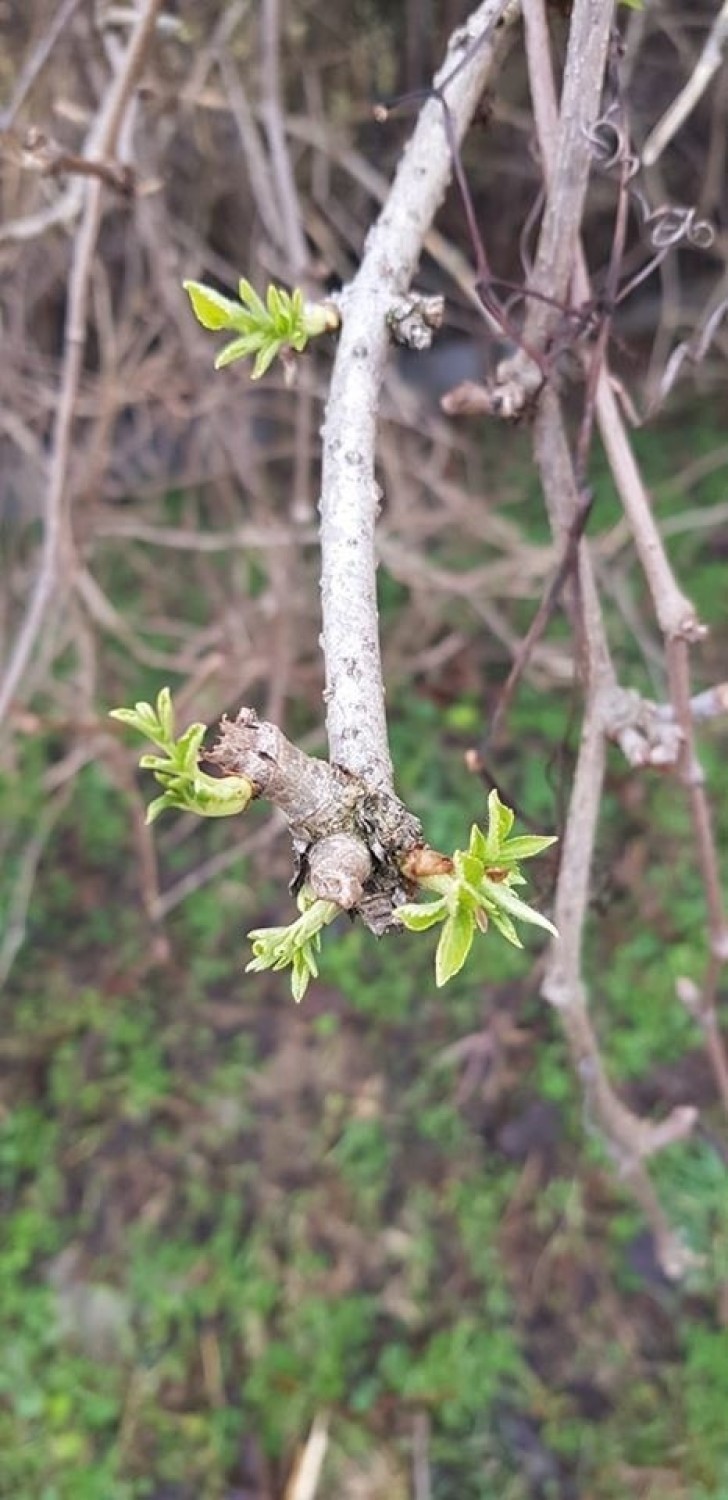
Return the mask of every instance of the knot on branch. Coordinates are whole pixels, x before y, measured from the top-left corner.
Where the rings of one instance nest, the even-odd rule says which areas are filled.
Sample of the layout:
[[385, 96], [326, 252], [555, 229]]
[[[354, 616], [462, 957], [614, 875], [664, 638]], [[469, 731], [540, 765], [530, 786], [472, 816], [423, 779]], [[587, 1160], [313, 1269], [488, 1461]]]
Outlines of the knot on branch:
[[394, 794], [369, 787], [359, 776], [307, 754], [291, 743], [277, 726], [259, 719], [253, 710], [244, 706], [234, 721], [222, 720], [218, 742], [207, 757], [227, 773], [246, 777], [255, 787], [256, 794], [279, 807], [287, 819], [296, 858], [296, 868], [292, 884], [295, 891], [308, 882], [316, 896], [356, 913], [377, 936], [393, 925], [395, 907], [410, 899], [414, 888], [402, 868], [409, 850], [422, 843], [421, 825]]
[[308, 883], [317, 898], [334, 902], [344, 910], [355, 909], [365, 897], [365, 886], [372, 873], [372, 859], [366, 844], [360, 839], [350, 834], [341, 833], [327, 836], [312, 845], [307, 854]]
[[442, 326], [444, 314], [444, 297], [439, 295], [425, 296], [413, 292], [396, 298], [387, 312], [386, 321], [393, 342], [420, 352], [431, 346], [434, 333]]
[[0, 131], [0, 155], [6, 155], [15, 160], [24, 169], [35, 172], [44, 177], [75, 176], [95, 177], [121, 196], [132, 197], [136, 190], [136, 180], [133, 168], [117, 160], [83, 156], [68, 150], [54, 139], [35, 127], [30, 127], [22, 135], [9, 131]]
[[533, 381], [530, 374], [524, 380], [520, 371], [510, 372], [503, 378], [498, 374], [495, 381], [488, 386], [467, 380], [444, 395], [441, 401], [441, 408], [447, 415], [488, 415], [507, 422], [517, 422], [532, 405], [544, 380], [539, 371], [537, 381]]
[[469, 415], [493, 415], [492, 394], [488, 386], [479, 382], [467, 380], [460, 383], [442, 396], [440, 404], [443, 411], [448, 415], [456, 416]]
[[466, 380], [446, 393], [441, 400], [441, 408], [447, 415], [486, 415], [513, 422], [521, 418], [534, 403], [544, 383], [545, 373], [524, 349], [520, 349], [500, 362], [493, 380], [486, 384]]
[[601, 704], [602, 721], [605, 734], [619, 746], [627, 761], [633, 767], [651, 766], [662, 769], [676, 765], [683, 745], [683, 732], [675, 720], [666, 716], [663, 706], [642, 697], [638, 692], [613, 685], [604, 692]]

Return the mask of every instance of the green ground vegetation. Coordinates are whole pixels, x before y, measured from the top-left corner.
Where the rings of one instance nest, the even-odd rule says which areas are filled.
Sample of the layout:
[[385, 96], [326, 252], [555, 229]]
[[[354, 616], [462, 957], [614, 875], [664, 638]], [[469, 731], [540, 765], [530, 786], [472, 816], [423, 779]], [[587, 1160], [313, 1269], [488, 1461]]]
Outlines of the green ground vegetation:
[[[167, 961], [158, 961], [139, 902], [129, 805], [101, 766], [86, 766], [56, 824], [39, 870], [26, 941], [3, 1000], [0, 1282], [0, 1494], [16, 1500], [222, 1500], [257, 1492], [279, 1494], [314, 1417], [328, 1416], [332, 1438], [321, 1496], [406, 1497], [415, 1435], [425, 1422], [434, 1500], [625, 1500], [728, 1500], [728, 1203], [725, 1138], [696, 1029], [674, 998], [676, 978], [701, 974], [706, 926], [679, 790], [658, 776], [636, 780], [614, 755], [610, 770], [588, 949], [595, 1018], [613, 1074], [636, 1105], [656, 1112], [689, 1098], [704, 1106], [700, 1133], [656, 1162], [655, 1177], [666, 1207], [702, 1260], [679, 1288], [660, 1275], [641, 1218], [612, 1175], [583, 1113], [556, 1023], [538, 998], [539, 934], [526, 934], [527, 953], [484, 942], [444, 994], [434, 990], [429, 940], [406, 933], [379, 945], [362, 929], [339, 924], [303, 1007], [292, 1006], [284, 975], [244, 975], [246, 928], [280, 918], [285, 850], [265, 868], [242, 860], [171, 913]], [[461, 763], [484, 710], [476, 692], [438, 693], [418, 684], [392, 694], [393, 741], [402, 794], [425, 819], [432, 844], [452, 848], [484, 813], [484, 792]], [[638, 439], [685, 583], [714, 629], [705, 678], [727, 641], [723, 577], [726, 527], [678, 529], [687, 501], [670, 486], [676, 467], [719, 442], [709, 418], [692, 416], [666, 434]], [[522, 687], [499, 771], [513, 803], [544, 833], [558, 828], [579, 719], [571, 694]], [[2, 811], [16, 831], [2, 879], [13, 890], [14, 855], [37, 814], [40, 780], [59, 750], [51, 735], [27, 739]], [[639, 685], [659, 691], [626, 619], [615, 605], [611, 626], [620, 658]], [[725, 844], [728, 805], [720, 790], [726, 727], [710, 725], [702, 740]], [[161, 683], [151, 670], [111, 684], [117, 702], [153, 697]], [[706, 513], [722, 499], [724, 470], [702, 480], [688, 502]], [[160, 845], [167, 878], [184, 869], [189, 847], [169, 838]], [[223, 847], [227, 832], [217, 826], [198, 833], [197, 856]], [[623, 584], [646, 619], [636, 568], [626, 557]], [[609, 524], [611, 496], [601, 480], [593, 524]], [[532, 899], [549, 903], [547, 859]], [[396, 614], [398, 588], [384, 580], [385, 606]]]

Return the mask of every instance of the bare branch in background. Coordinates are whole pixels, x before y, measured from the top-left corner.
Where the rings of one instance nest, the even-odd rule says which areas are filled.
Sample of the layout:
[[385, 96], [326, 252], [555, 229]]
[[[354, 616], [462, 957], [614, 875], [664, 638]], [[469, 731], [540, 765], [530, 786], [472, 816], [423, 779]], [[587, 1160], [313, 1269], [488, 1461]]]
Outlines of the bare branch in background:
[[18, 77], [10, 103], [0, 115], [0, 131], [8, 130], [19, 112], [36, 79], [51, 55], [61, 34], [79, 6], [81, 0], [61, 0], [50, 24], [42, 34], [37, 45], [28, 58]]
[[6, 223], [0, 225], [0, 242], [23, 243], [37, 239], [46, 234], [51, 228], [72, 223], [80, 214], [84, 200], [82, 184], [77, 180], [73, 180], [60, 196], [45, 208], [31, 214], [10, 220]]
[[280, 75], [281, 43], [281, 6], [286, 0], [262, 0], [261, 11], [262, 87], [261, 112], [268, 140], [270, 165], [268, 192], [274, 194], [278, 212], [283, 228], [283, 242], [289, 265], [289, 276], [294, 283], [300, 281], [304, 274], [308, 258], [300, 208], [285, 130]]
[[33, 127], [21, 137], [7, 138], [2, 144], [3, 152], [11, 151], [20, 165], [36, 172], [43, 177], [55, 177], [63, 175], [87, 177], [96, 177], [105, 185], [125, 197], [131, 196], [135, 190], [135, 182], [132, 170], [128, 164], [77, 155], [66, 150], [55, 141]]
[[[543, 995], [557, 1009], [575, 1070], [584, 1093], [589, 1116], [649, 1220], [663, 1267], [670, 1276], [680, 1276], [690, 1263], [677, 1236], [671, 1232], [646, 1174], [644, 1162], [652, 1153], [692, 1132], [698, 1111], [689, 1107], [676, 1110], [663, 1122], [654, 1126], [633, 1114], [619, 1099], [610, 1084], [590, 1017], [583, 968], [583, 946], [594, 856], [604, 783], [607, 728], [615, 681], [607, 650], [602, 617], [585, 544], [581, 541], [578, 561], [581, 603], [581, 631], [585, 649], [586, 703], [578, 756], [562, 844], [553, 915], [561, 937], [552, 947], [543, 984]], [[536, 425], [535, 453], [552, 522], [560, 507], [573, 514], [578, 500], [572, 464], [555, 394], [548, 388], [542, 393]]]
[[[102, 213], [102, 182], [95, 177], [86, 183], [83, 214], [74, 246], [64, 338], [65, 350], [53, 437], [44, 518], [44, 536], [40, 565], [28, 609], [0, 685], [0, 721], [5, 717], [44, 625], [47, 609], [59, 582], [59, 573], [65, 561], [71, 566], [70, 520], [66, 503], [66, 490], [71, 451], [75, 407], [83, 365], [88, 301], [93, 259]], [[143, 0], [126, 49], [101, 110], [91, 130], [88, 143], [88, 154], [111, 158], [150, 43], [162, 0]]]
[[[0, 991], [4, 987], [17, 956], [25, 941], [28, 914], [39, 865], [52, 834], [69, 801], [73, 786], [69, 784], [48, 799], [37, 819], [34, 830], [21, 853], [11, 895], [4, 916], [4, 928], [0, 942]], [[8, 859], [8, 851], [4, 850], [4, 857]]]
[[[555, 910], [562, 941], [554, 946], [543, 992], [559, 1008], [572, 1053], [604, 1135], [624, 1159], [630, 1183], [651, 1220], [663, 1262], [670, 1274], [678, 1274], [684, 1265], [644, 1173], [642, 1141], [646, 1127], [617, 1104], [605, 1075], [587, 1016], [580, 952], [604, 772], [604, 737], [616, 728], [610, 721], [615, 684], [613, 670], [605, 654], [603, 624], [583, 545], [578, 558], [587, 692], [586, 716], [564, 839]], [[595, 400], [603, 439], [667, 643], [675, 727], [680, 733], [671, 750], [689, 784], [697, 846], [710, 912], [711, 960], [703, 998], [703, 1014], [714, 1015], [718, 963], [725, 960], [728, 944], [712, 827], [695, 753], [686, 645], [703, 634], [691, 606], [676, 586], [649, 507], [639, 472], [616, 409], [605, 368], [599, 370]], [[566, 239], [575, 265], [574, 285], [578, 299], [585, 301], [589, 290], [584, 260], [579, 248], [579, 221], [583, 203], [582, 176], [562, 146], [570, 131], [567, 112], [575, 100], [568, 81], [578, 72], [570, 51], [567, 56], [559, 135], [555, 129], [556, 108], [543, 0], [526, 0], [527, 43], [535, 113], [549, 184], [548, 204], [536, 265], [536, 286], [558, 300], [566, 295], [570, 265], [562, 255], [562, 282], [548, 280], [549, 256], [540, 252], [546, 238], [552, 249]], [[574, 481], [569, 482], [569, 462], [554, 393], [547, 389], [541, 393], [535, 447], [553, 526], [558, 523], [557, 506], [575, 518], [580, 502]], [[531, 342], [547, 317], [546, 305], [539, 302], [525, 324]], [[710, 1050], [720, 1089], [728, 1071], [720, 1044]], [[691, 1129], [696, 1112], [682, 1111], [673, 1116], [677, 1136]], [[582, 85], [591, 98], [600, 98], [601, 86], [595, 49], [595, 73]], [[593, 6], [576, 4], [570, 38], [576, 37], [578, 17], [593, 12]], [[602, 5], [602, 25], [607, 25], [612, 6]], [[581, 154], [576, 133], [571, 148]], [[717, 1043], [717, 1028], [712, 1027], [711, 1039]], [[554, 184], [562, 180], [561, 197]], [[554, 470], [558, 450], [563, 456]]]
[[728, 0], [724, 0], [716, 17], [693, 73], [661, 120], [650, 134], [642, 150], [642, 161], [647, 166], [653, 165], [695, 108], [723, 61], [723, 53], [728, 37]]

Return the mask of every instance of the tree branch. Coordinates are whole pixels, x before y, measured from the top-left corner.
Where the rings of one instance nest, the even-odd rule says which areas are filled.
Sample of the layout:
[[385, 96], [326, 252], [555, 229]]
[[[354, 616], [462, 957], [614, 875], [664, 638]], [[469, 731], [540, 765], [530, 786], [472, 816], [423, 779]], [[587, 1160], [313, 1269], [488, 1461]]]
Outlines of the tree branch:
[[252, 709], [242, 708], [234, 722], [222, 720], [219, 741], [207, 757], [227, 774], [246, 777], [255, 786], [257, 794], [274, 803], [286, 816], [299, 866], [293, 885], [297, 888], [306, 881], [316, 896], [357, 912], [368, 927], [379, 935], [391, 925], [393, 909], [412, 893], [403, 869], [403, 856], [423, 843], [420, 823], [388, 789], [373, 789], [357, 775], [309, 755], [291, 743], [275, 724], [259, 721]]
[[[324, 428], [321, 509], [323, 644], [326, 674], [327, 726], [331, 760], [362, 776], [371, 787], [390, 789], [393, 775], [387, 737], [376, 598], [374, 532], [380, 494], [375, 481], [375, 439], [379, 392], [389, 341], [387, 317], [393, 301], [406, 292], [418, 263], [422, 244], [453, 172], [452, 151], [439, 101], [433, 97], [425, 104], [382, 213], [367, 239], [360, 269], [342, 298], [343, 323], [332, 376]], [[484, 0], [452, 39], [445, 63], [434, 83], [444, 91], [456, 140], [460, 141], [471, 120], [501, 47], [502, 38], [518, 11], [512, 0]]]

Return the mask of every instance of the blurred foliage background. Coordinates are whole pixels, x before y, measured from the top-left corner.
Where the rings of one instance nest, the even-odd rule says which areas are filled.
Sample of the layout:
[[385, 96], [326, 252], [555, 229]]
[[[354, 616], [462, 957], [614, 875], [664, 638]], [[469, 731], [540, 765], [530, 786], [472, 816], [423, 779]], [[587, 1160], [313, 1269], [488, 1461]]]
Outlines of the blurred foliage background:
[[[555, 1022], [539, 998], [539, 939], [520, 955], [494, 939], [444, 994], [435, 994], [428, 943], [405, 934], [381, 943], [342, 922], [303, 1008], [291, 1005], [284, 976], [245, 976], [246, 928], [288, 918], [289, 853], [278, 820], [257, 805], [237, 826], [166, 817], [152, 839], [142, 820], [150, 789], [107, 711], [171, 686], [184, 716], [211, 722], [247, 701], [314, 752], [323, 753], [316, 544], [317, 444], [332, 348], [312, 351], [291, 390], [275, 370], [252, 388], [242, 367], [213, 376], [213, 349], [186, 308], [181, 278], [203, 276], [229, 292], [240, 274], [332, 290], [350, 275], [420, 101], [375, 124], [372, 102], [423, 88], [465, 8], [454, 0], [358, 1], [345, 7], [289, 0], [271, 43], [271, 6], [208, 0], [166, 6], [124, 140], [135, 193], [106, 192], [66, 490], [75, 546], [3, 737], [0, 797], [2, 1032], [0, 1039], [0, 1495], [36, 1500], [305, 1500], [302, 1461], [316, 1436], [328, 1445], [315, 1494], [323, 1500], [728, 1500], [728, 1141], [697, 1028], [676, 997], [676, 983], [701, 971], [706, 923], [683, 802], [671, 781], [611, 761], [587, 955], [596, 1025], [614, 1077], [632, 1104], [657, 1116], [676, 1103], [701, 1105], [700, 1130], [656, 1163], [661, 1199], [700, 1260], [684, 1283], [669, 1283], [583, 1112]], [[393, 358], [382, 397], [381, 624], [398, 788], [438, 847], [462, 846], [487, 790], [465, 768], [555, 561], [529, 456], [529, 428], [463, 427], [440, 416], [438, 395], [498, 358], [474, 309], [462, 204], [451, 193], [429, 241], [417, 285], [446, 292], [446, 330], [428, 355]], [[78, 3], [2, 137], [2, 643], [10, 652], [37, 565], [81, 178], [30, 171], [18, 142], [31, 127], [77, 153], [107, 88], [125, 8]], [[635, 443], [680, 580], [712, 630], [697, 663], [702, 686], [719, 680], [728, 644], [724, 576], [728, 539], [725, 334]], [[726, 278], [725, 69], [647, 185], [654, 195], [695, 204], [719, 229], [711, 252], [675, 254], [620, 312], [611, 356], [637, 400]], [[565, 621], [556, 617], [534, 657], [493, 756], [493, 773], [523, 822], [548, 833], [561, 827], [580, 716]], [[539, 190], [519, 38], [463, 154], [495, 273], [520, 280], [519, 236]], [[599, 452], [590, 531], [623, 680], [659, 698], [664, 690], [659, 637]], [[716, 7], [662, 4], [620, 14], [626, 99], [639, 142], [692, 69]], [[6, 109], [49, 33], [49, 6], [4, 4], [0, 86]], [[297, 265], [274, 165], [276, 119], [292, 164], [307, 264]], [[701, 735], [720, 830], [728, 835], [725, 723], [714, 721]], [[608, 259], [615, 188], [595, 174], [586, 237], [595, 267]], [[547, 906], [554, 867], [534, 870], [535, 899]], [[568, 28], [568, 4], [551, 10], [557, 54]]]

